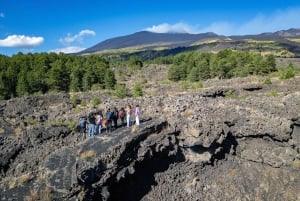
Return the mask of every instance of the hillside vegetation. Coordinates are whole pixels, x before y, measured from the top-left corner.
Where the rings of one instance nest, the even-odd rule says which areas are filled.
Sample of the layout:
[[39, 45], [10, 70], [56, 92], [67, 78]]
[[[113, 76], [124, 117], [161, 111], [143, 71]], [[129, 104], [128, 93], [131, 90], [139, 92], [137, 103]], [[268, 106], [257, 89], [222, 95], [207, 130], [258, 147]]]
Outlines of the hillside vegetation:
[[[300, 196], [300, 93], [299, 58], [280, 58], [274, 55], [250, 51], [242, 51], [226, 48], [215, 52], [191, 51], [146, 60], [135, 54], [127, 54], [127, 59], [95, 55], [71, 55], [48, 53], [32, 54], [18, 54], [11, 57], [0, 56], [0, 99], [11, 99], [0, 101], [0, 201], [23, 200], [67, 200], [71, 201], [100, 200], [162, 201], [177, 200], [222, 200], [227, 201], [248, 199], [253, 200], [297, 200]], [[100, 134], [90, 137], [79, 128], [79, 122], [84, 116], [91, 122], [92, 116], [99, 114], [106, 114], [109, 108], [121, 107], [140, 105], [142, 109], [140, 125], [124, 126], [124, 122], [119, 121], [110, 132], [103, 126]]]
[[[214, 78], [225, 79], [236, 77], [243, 77], [251, 75], [266, 75], [278, 71], [277, 62], [284, 63], [282, 59], [276, 60], [275, 56], [271, 54], [263, 56], [261, 54], [245, 51], [234, 51], [230, 49], [225, 49], [216, 53], [200, 52], [195, 51], [178, 54], [174, 56], [158, 57], [152, 60], [143, 60], [139, 57], [134, 55], [124, 61], [113, 60], [110, 58], [93, 55], [86, 56], [59, 54], [52, 53], [24, 54], [20, 53], [12, 56], [13, 57], [0, 56], [0, 100], [35, 94], [57, 93], [62, 91], [67, 92], [80, 92], [100, 90], [104, 90], [110, 94], [122, 98], [129, 96], [142, 96], [144, 91], [148, 91], [162, 85], [175, 86], [170, 82], [177, 82], [181, 81], [195, 83]], [[294, 75], [298, 72], [296, 67], [290, 62], [284, 66], [288, 66], [289, 76]], [[190, 88], [188, 83], [184, 83], [182, 88]], [[286, 74], [287, 69], [280, 70], [281, 74]], [[201, 87], [201, 83], [197, 86], [192, 86], [192, 88], [197, 88]], [[150, 92], [151, 96], [156, 93]], [[287, 76], [278, 75], [282, 77]]]

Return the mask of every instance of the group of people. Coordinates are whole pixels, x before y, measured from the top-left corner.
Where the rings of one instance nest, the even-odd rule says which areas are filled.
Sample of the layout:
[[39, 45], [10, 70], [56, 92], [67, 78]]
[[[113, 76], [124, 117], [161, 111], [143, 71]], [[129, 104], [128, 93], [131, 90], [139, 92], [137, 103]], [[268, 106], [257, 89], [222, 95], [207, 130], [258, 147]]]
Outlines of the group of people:
[[134, 124], [133, 123], [133, 117], [135, 117], [135, 125], [139, 126], [140, 122], [140, 118], [141, 110], [139, 105], [136, 105], [135, 109], [133, 110], [130, 104], [126, 108], [122, 107], [119, 111], [115, 106], [112, 110], [109, 107], [104, 115], [101, 111], [91, 114], [87, 117], [81, 117], [79, 125], [80, 129], [80, 132], [84, 134], [87, 132], [89, 136], [93, 136], [102, 133], [102, 129], [106, 129], [106, 133], [111, 133], [112, 129], [117, 129], [118, 127], [118, 119], [120, 119], [121, 123], [120, 127], [125, 127], [125, 126], [129, 127]]

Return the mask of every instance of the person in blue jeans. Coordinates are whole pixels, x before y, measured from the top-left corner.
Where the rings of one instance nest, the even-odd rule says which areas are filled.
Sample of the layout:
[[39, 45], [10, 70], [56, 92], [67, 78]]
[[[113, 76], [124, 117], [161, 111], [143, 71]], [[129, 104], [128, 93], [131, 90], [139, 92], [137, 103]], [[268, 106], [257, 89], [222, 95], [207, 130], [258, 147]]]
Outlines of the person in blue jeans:
[[107, 133], [111, 133], [112, 125], [112, 113], [109, 107], [106, 113], [106, 121], [107, 119], [106, 131]]
[[132, 109], [130, 105], [128, 105], [126, 109], [126, 113], [127, 127], [130, 127], [131, 125], [131, 121]]
[[87, 118], [86, 117], [82, 117], [81, 116], [79, 125], [80, 127], [80, 133], [82, 134], [82, 138], [83, 140], [86, 136], [87, 126]]
[[102, 124], [102, 115], [101, 114], [97, 114], [96, 117], [95, 124], [96, 122], [96, 132], [94, 133], [98, 134], [101, 134]]
[[90, 115], [88, 122], [89, 122], [89, 136], [94, 136], [95, 128], [95, 119], [94, 115]]

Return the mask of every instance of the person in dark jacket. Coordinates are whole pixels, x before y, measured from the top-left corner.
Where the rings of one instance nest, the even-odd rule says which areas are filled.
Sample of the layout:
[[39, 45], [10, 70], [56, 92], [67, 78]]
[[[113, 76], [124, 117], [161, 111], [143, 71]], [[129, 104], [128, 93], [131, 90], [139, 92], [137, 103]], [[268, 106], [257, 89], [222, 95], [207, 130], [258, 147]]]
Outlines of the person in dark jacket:
[[112, 119], [114, 123], [114, 129], [117, 129], [118, 113], [118, 111], [116, 107], [114, 107], [112, 114]]
[[119, 110], [118, 115], [121, 121], [121, 125], [122, 127], [125, 126], [124, 122], [125, 124], [125, 120], [126, 112], [124, 108], [125, 107], [123, 107]]
[[110, 110], [110, 108], [109, 108], [106, 113], [106, 117], [107, 123], [106, 130], [107, 134], [109, 132], [110, 133], [111, 132], [112, 124], [112, 112]]
[[89, 126], [89, 136], [94, 136], [95, 130], [95, 116], [94, 115], [90, 115], [88, 120]]

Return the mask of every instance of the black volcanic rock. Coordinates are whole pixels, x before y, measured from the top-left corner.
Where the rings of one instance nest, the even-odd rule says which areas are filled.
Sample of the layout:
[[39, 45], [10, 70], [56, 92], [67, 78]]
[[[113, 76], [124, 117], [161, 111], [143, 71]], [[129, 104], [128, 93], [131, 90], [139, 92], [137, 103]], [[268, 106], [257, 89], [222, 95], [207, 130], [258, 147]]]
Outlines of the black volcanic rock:
[[[118, 106], [139, 104], [142, 108], [142, 120], [139, 127], [118, 128], [111, 133], [104, 133], [93, 138], [83, 138], [82, 134], [69, 129], [68, 123], [77, 122], [80, 116], [94, 112], [95, 108], [82, 107], [80, 111], [73, 108], [68, 95], [63, 94], [29, 97], [0, 102], [0, 118], [1, 126], [0, 147], [1, 167], [0, 188], [1, 201], [16, 200], [152, 200], [223, 200], [227, 201], [248, 199], [249, 200], [294, 200], [299, 197], [300, 187], [300, 93], [299, 88], [300, 76], [287, 80], [272, 80], [272, 86], [262, 84], [265, 78], [239, 78], [228, 80], [209, 80], [204, 83], [204, 89], [169, 95], [163, 93], [157, 96], [136, 98], [116, 99], [106, 96], [100, 97], [103, 107]], [[26, 117], [39, 117], [43, 113], [48, 113], [44, 121], [33, 121], [33, 125], [19, 122], [27, 121]], [[234, 93], [233, 97], [224, 96], [229, 89]], [[270, 90], [276, 90], [279, 96], [270, 96]], [[81, 93], [81, 97], [94, 97], [87, 93]], [[20, 103], [28, 105], [28, 109], [19, 107]]]

